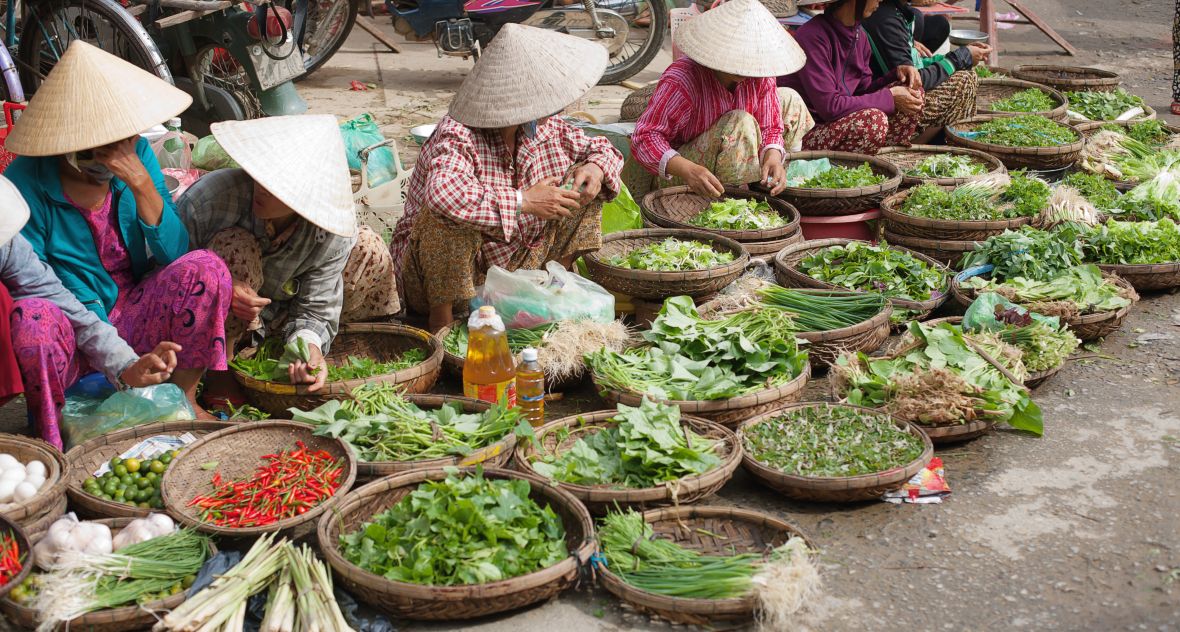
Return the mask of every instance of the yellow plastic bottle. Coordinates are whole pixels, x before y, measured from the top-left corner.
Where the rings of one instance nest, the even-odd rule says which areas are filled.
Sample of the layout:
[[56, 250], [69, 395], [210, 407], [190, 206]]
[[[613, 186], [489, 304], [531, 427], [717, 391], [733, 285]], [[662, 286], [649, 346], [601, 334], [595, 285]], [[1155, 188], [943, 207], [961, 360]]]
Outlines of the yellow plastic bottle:
[[506, 328], [492, 306], [483, 306], [469, 317], [467, 353], [463, 371], [464, 394], [470, 397], [494, 403], [504, 400], [510, 408], [517, 404], [515, 360], [508, 346]]
[[537, 360], [537, 349], [530, 347], [521, 350], [522, 362], [517, 366], [516, 373], [518, 400], [523, 414], [534, 428], [544, 424], [544, 409], [545, 379], [544, 374]]

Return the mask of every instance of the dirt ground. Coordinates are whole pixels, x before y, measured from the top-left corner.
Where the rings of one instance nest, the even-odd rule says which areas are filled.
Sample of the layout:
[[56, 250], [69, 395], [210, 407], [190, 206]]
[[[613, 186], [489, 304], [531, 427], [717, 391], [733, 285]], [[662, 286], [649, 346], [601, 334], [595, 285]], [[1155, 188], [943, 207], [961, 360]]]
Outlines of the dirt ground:
[[[762, 488], [742, 472], [708, 503], [749, 507], [782, 517], [801, 527], [821, 548], [825, 594], [802, 627], [815, 630], [1180, 630], [1180, 319], [1180, 297], [1174, 294], [1144, 296], [1119, 332], [1074, 359], [1058, 376], [1034, 393], [1045, 412], [1045, 436], [1040, 439], [1003, 430], [956, 448], [939, 450], [953, 494], [941, 505], [894, 505], [878, 502], [841, 506], [792, 502]], [[1171, 3], [1160, 0], [1132, 0], [1120, 3], [1031, 0], [1027, 2], [1083, 52], [1075, 59], [1058, 54], [1050, 41], [1026, 25], [1001, 32], [1001, 66], [1040, 62], [1091, 65], [1122, 72], [1127, 88], [1146, 97], [1155, 110], [1166, 112], [1169, 104]], [[403, 156], [412, 159], [408, 128], [438, 119], [471, 63], [437, 56], [430, 44], [402, 43], [402, 54], [390, 54], [358, 28], [342, 51], [323, 69], [298, 85], [314, 112], [348, 116], [372, 112], [388, 137], [405, 140]], [[399, 629], [533, 632], [560, 628], [568, 632], [667, 629], [664, 625], [625, 611], [605, 590], [581, 589], [529, 610], [468, 624], [399, 623]], [[614, 118], [627, 89], [607, 87], [593, 90], [586, 108], [605, 121]], [[590, 391], [570, 394], [550, 412], [590, 411], [604, 406]], [[23, 407], [12, 404], [0, 410], [0, 425], [10, 430], [23, 427]], [[666, 51], [635, 81], [652, 81], [671, 59]], [[351, 79], [378, 86], [367, 92], [348, 91]], [[822, 398], [823, 378], [818, 378], [811, 391]], [[386, 33], [394, 34], [386, 19], [378, 19]]]

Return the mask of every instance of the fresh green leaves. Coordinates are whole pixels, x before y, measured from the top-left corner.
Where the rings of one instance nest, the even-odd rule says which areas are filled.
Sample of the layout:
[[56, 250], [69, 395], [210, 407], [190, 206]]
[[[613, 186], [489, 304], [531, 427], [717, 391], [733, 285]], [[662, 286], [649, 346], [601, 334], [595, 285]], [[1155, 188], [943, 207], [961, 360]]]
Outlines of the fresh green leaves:
[[990, 105], [989, 109], [999, 112], [1023, 112], [1027, 113], [1048, 112], [1059, 106], [1047, 93], [1035, 88], [1031, 88], [1014, 93], [1006, 98], [994, 101]]
[[799, 261], [798, 267], [801, 271], [818, 280], [849, 289], [877, 292], [887, 297], [919, 301], [923, 301], [945, 292], [948, 282], [945, 271], [900, 250], [891, 249], [887, 245], [875, 246], [860, 242], [853, 242], [846, 245], [828, 247]]
[[1060, 274], [1082, 262], [1082, 248], [1075, 240], [1065, 238], [1061, 233], [1037, 230], [1026, 226], [1017, 231], [1006, 231], [1000, 235], [990, 237], [972, 251], [964, 255], [960, 265], [961, 269], [989, 263], [994, 266], [992, 278], [1001, 282], [1017, 277], [1038, 280], [1046, 280]]
[[[513, 354], [517, 354], [527, 347], [539, 348], [543, 343], [546, 334], [558, 326], [554, 323], [549, 323], [531, 328], [507, 329], [507, 334], [509, 347]], [[444, 349], [449, 353], [466, 358], [468, 341], [468, 329], [466, 323], [458, 323], [449, 330], [447, 335], [443, 340]]]
[[530, 484], [524, 480], [486, 479], [481, 472], [465, 475], [453, 472], [445, 480], [424, 482], [386, 511], [376, 515], [358, 530], [340, 537], [341, 552], [351, 563], [390, 580], [436, 586], [483, 584], [519, 576], [549, 567], [568, 557], [563, 523], [550, 506], [540, 507], [530, 496]]
[[1012, 147], [1050, 147], [1072, 143], [1078, 140], [1077, 134], [1070, 128], [1040, 116], [1032, 115], [1023, 115], [1012, 117], [1001, 117], [986, 122], [975, 128], [974, 133], [966, 135], [980, 142]]
[[1004, 78], [1005, 75], [993, 72], [990, 68], [982, 64], [974, 65], [974, 71], [978, 78]]
[[1097, 209], [1109, 209], [1114, 208], [1118, 205], [1121, 194], [1112, 181], [1100, 175], [1078, 171], [1069, 174], [1061, 180], [1061, 184], [1075, 189]]
[[692, 240], [681, 240], [671, 236], [663, 241], [634, 249], [626, 255], [615, 255], [607, 261], [608, 265], [629, 269], [663, 271], [680, 271], [706, 269], [722, 266], [733, 261], [734, 255], [728, 251], [717, 251], [708, 243]]
[[1096, 92], [1092, 91], [1064, 93], [1069, 103], [1069, 110], [1082, 116], [1086, 119], [1098, 121], [1115, 120], [1124, 113], [1136, 107], [1142, 108], [1145, 104], [1142, 98], [1127, 92], [1122, 87], [1110, 92]]
[[1171, 133], [1167, 130], [1159, 120], [1151, 119], [1134, 123], [1125, 127], [1118, 125], [1103, 125], [1101, 129], [1125, 135], [1150, 147], [1157, 147], [1165, 145], [1171, 137]]
[[1122, 295], [1117, 286], [1104, 280], [1098, 267], [1091, 264], [1073, 266], [1042, 280], [1031, 279], [1021, 276], [1013, 277], [1001, 282], [977, 276], [962, 282], [964, 287], [981, 291], [998, 291], [1018, 303], [1029, 303], [1053, 301], [1071, 301], [1082, 314], [1117, 310], [1130, 305], [1132, 301]]
[[[259, 380], [289, 383], [289, 365], [294, 361], [310, 362], [310, 350], [304, 338], [297, 338], [284, 346], [279, 338], [269, 338], [258, 347], [252, 357], [237, 357], [230, 363], [231, 367]], [[407, 350], [389, 362], [379, 362], [370, 357], [348, 356], [338, 365], [328, 364], [327, 381], [337, 381], [365, 378], [393, 373], [420, 364], [427, 359], [426, 349], [416, 347]]]
[[367, 378], [378, 375], [385, 375], [409, 368], [420, 364], [426, 360], [427, 352], [422, 348], [416, 347], [407, 350], [390, 362], [379, 362], [369, 357], [347, 356], [341, 364], [328, 366], [328, 381], [336, 381]]
[[902, 213], [917, 217], [964, 221], [984, 221], [1035, 215], [1045, 208], [1052, 191], [1046, 182], [1018, 171], [1011, 174], [1007, 186], [991, 180], [968, 182], [950, 191], [932, 184], [924, 184], [912, 189], [900, 209]]
[[1086, 232], [1082, 237], [1083, 249], [1087, 261], [1104, 264], [1152, 264], [1180, 262], [1180, 228], [1170, 219], [1166, 218], [1155, 222], [1124, 222], [1111, 220]]
[[912, 167], [906, 170], [906, 174], [914, 177], [931, 179], [942, 178], [965, 178], [986, 173], [987, 169], [985, 165], [977, 162], [970, 155], [958, 155], [946, 153], [939, 153], [926, 158]]
[[787, 224], [786, 220], [771, 208], [767, 202], [753, 199], [735, 199], [731, 198], [709, 204], [709, 208], [687, 221], [691, 225], [706, 228], [729, 230], [762, 230], [781, 227]]
[[865, 162], [858, 166], [853, 168], [833, 164], [829, 169], [807, 179], [801, 184], [799, 188], [830, 189], [842, 189], [876, 185], [885, 182], [887, 178], [874, 172], [869, 163]]

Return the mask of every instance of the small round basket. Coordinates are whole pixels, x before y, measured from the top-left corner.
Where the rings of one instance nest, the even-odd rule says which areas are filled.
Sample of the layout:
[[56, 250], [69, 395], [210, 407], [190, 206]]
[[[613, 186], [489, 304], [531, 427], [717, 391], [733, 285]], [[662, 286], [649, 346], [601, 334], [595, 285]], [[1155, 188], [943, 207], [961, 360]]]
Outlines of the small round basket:
[[[914, 145], [909, 147], [894, 146], [881, 149], [876, 156], [892, 163], [897, 166], [902, 176], [901, 187], [907, 188], [926, 183], [948, 186], [956, 186], [987, 175], [1007, 173], [1007, 170], [999, 159], [987, 153], [971, 149], [932, 145]], [[908, 174], [907, 170], [912, 169], [927, 159], [940, 154], [949, 154], [953, 156], [966, 156], [975, 164], [983, 166], [986, 170], [984, 174], [960, 178], [925, 178]]]
[[820, 189], [796, 187], [787, 187], [778, 197], [792, 204], [804, 216], [828, 216], [852, 214], [876, 208], [884, 198], [900, 186], [902, 179], [901, 172], [895, 164], [880, 157], [844, 152], [818, 151], [789, 152], [785, 160], [817, 160], [826, 157], [833, 166], [856, 167], [868, 162], [874, 173], [887, 177], [884, 182], [876, 185], [841, 189]]
[[1138, 291], [1154, 291], [1165, 290], [1180, 286], [1180, 262], [1157, 264], [1099, 264], [1099, 268], [1108, 273], [1116, 275], [1127, 282]]
[[[776, 280], [785, 287], [802, 288], [813, 288], [833, 290], [848, 290], [848, 289], [817, 280], [797, 269], [798, 264], [804, 259], [830, 247], [847, 245], [859, 240], [843, 239], [810, 240], [787, 248], [780, 252], [775, 261]], [[923, 301], [895, 298], [887, 299], [895, 309], [905, 309], [915, 313], [913, 318], [920, 320], [944, 303], [949, 297], [949, 279], [948, 287], [943, 289], [940, 295]], [[942, 271], [948, 278], [952, 275], [943, 264], [921, 253], [901, 247], [889, 245], [890, 248], [907, 253]]]
[[[743, 450], [742, 462], [745, 469], [766, 486], [794, 499], [817, 502], [853, 502], [877, 500], [885, 493], [899, 488], [925, 467], [933, 456], [933, 447], [931, 441], [917, 426], [905, 421], [893, 419], [897, 426], [922, 440], [924, 449], [920, 456], [903, 466], [870, 474], [842, 477], [819, 477], [790, 474], [759, 461]], [[745, 433], [754, 426], [796, 410], [837, 408], [848, 409], [875, 414], [882, 414], [879, 410], [858, 406], [820, 402], [804, 402], [760, 415], [743, 423], [737, 433], [744, 449], [745, 443]]]
[[[1015, 230], [1031, 222], [1031, 217], [1021, 217], [996, 220], [950, 220], [918, 217], [905, 214], [902, 209], [912, 190], [906, 190], [891, 195], [881, 205], [883, 230], [898, 236], [913, 237], [930, 240], [971, 241], [981, 241], [1009, 230]], [[944, 187], [950, 190], [955, 187]]]
[[[690, 504], [716, 493], [731, 477], [741, 462], [741, 450], [734, 432], [714, 422], [683, 415], [681, 421], [682, 427], [717, 443], [716, 455], [722, 460], [719, 466], [702, 474], [686, 477], [648, 488], [627, 488], [607, 484], [599, 485], [574, 484], [557, 481], [551, 483], [573, 495], [595, 515], [603, 515], [618, 508], [647, 509], [675, 504]], [[516, 448], [516, 468], [543, 479], [533, 468], [532, 463], [542, 455], [556, 455], [568, 450], [581, 438], [587, 437], [613, 425], [618, 412], [613, 409], [560, 418], [536, 430], [537, 438], [543, 448], [541, 453], [529, 442], [519, 443]]]
[[[1075, 128], [1079, 130], [1087, 141], [1104, 126], [1115, 126], [1128, 128], [1140, 121], [1088, 121], [1074, 124]], [[1138, 185], [1138, 182], [1131, 181], [1113, 180], [1115, 187], [1122, 192], [1126, 192]], [[1180, 127], [1162, 122], [1162, 127], [1174, 136], [1180, 134]]]
[[[977, 113], [981, 115], [1014, 116], [1031, 114], [1044, 117], [1059, 122], [1065, 122], [1068, 118], [1068, 101], [1062, 93], [1046, 85], [1018, 79], [1006, 78], [979, 79], [976, 99]], [[1015, 94], [1030, 89], [1037, 89], [1044, 93], [1056, 104], [1051, 110], [1034, 112], [1011, 112], [992, 110], [990, 107], [994, 102], [1008, 98]]]
[[946, 127], [946, 137], [948, 145], [978, 150], [994, 155], [1010, 170], [1025, 169], [1040, 171], [1048, 171], [1067, 168], [1077, 162], [1084, 144], [1084, 140], [1076, 128], [1063, 122], [1075, 132], [1077, 140], [1071, 143], [1060, 145], [1032, 147], [1013, 147], [978, 141], [961, 135], [962, 132], [968, 132], [989, 121], [1000, 117], [996, 115], [979, 116], [952, 123]]
[[961, 241], [930, 239], [898, 235], [885, 229], [882, 234], [882, 239], [889, 244], [906, 248], [925, 255], [953, 269], [965, 254], [972, 251], [981, 241]]
[[37, 516], [32, 517], [21, 523], [19, 523], [26, 533], [34, 533], [45, 530], [55, 521], [66, 513], [68, 502], [67, 494], [63, 494], [57, 501], [48, 506], [44, 512]]
[[[81, 632], [125, 632], [131, 630], [148, 630], [159, 620], [155, 613], [165, 613], [181, 605], [186, 599], [186, 594], [182, 592], [165, 599], [138, 604], [134, 604], [91, 612], [71, 620], [62, 626], [62, 629]], [[4, 596], [0, 601], [0, 610], [4, 615], [8, 622], [23, 630], [34, 630], [38, 624], [38, 611], [18, 604]], [[114, 536], [133, 521], [133, 518], [113, 518], [93, 521], [106, 525]], [[29, 545], [35, 545], [47, 534], [46, 529], [30, 534]], [[210, 542], [209, 558], [217, 554], [217, 548]], [[32, 565], [26, 565], [27, 570]], [[15, 586], [15, 582], [8, 585]]]
[[[611, 291], [642, 299], [660, 300], [670, 296], [685, 295], [697, 297], [717, 292], [741, 275], [749, 260], [749, 255], [742, 245], [731, 239], [699, 230], [669, 229], [638, 229], [619, 232], [603, 236], [603, 245], [598, 251], [584, 256], [591, 279]], [[732, 252], [734, 259], [729, 263], [708, 269], [680, 271], [633, 270], [610, 265], [609, 261], [613, 256], [625, 255], [638, 248], [661, 242], [670, 237], [682, 240], [690, 240], [709, 243], [715, 250]]]
[[1011, 76], [1020, 80], [1042, 84], [1063, 92], [1068, 91], [1076, 92], [1083, 91], [1108, 92], [1117, 89], [1122, 82], [1119, 73], [1094, 68], [1060, 65], [1019, 65], [1012, 69]]
[[[643, 513], [643, 519], [652, 526], [655, 537], [670, 540], [690, 549], [709, 555], [729, 555], [745, 553], [764, 554], [795, 537], [803, 538], [809, 549], [814, 550], [814, 544], [795, 525], [770, 515], [736, 507], [714, 506], [682, 506], [656, 509]], [[707, 599], [672, 597], [648, 592], [627, 584], [609, 568], [599, 565], [597, 571], [601, 584], [612, 594], [644, 613], [676, 623], [723, 629], [748, 622], [755, 616], [756, 600], [753, 595], [726, 599]]]
[[65, 456], [70, 468], [66, 491], [70, 502], [82, 518], [135, 518], [149, 515], [153, 510], [97, 498], [84, 491], [82, 485], [100, 467], [146, 438], [159, 435], [177, 435], [189, 433], [199, 438], [222, 429], [233, 427], [233, 423], [217, 421], [178, 421], [147, 424], [118, 431], [95, 438], [71, 449]]
[[21, 570], [0, 587], [0, 600], [8, 602], [6, 597], [11, 590], [24, 581], [29, 574], [35, 562], [32, 549], [33, 543], [20, 525], [0, 515], [0, 536], [11, 535], [15, 541], [21, 566]]
[[[289, 408], [308, 410], [316, 407], [331, 399], [347, 399], [354, 389], [366, 383], [384, 383], [401, 386], [406, 393], [421, 393], [429, 391], [437, 381], [441, 368], [443, 352], [438, 340], [425, 331], [417, 328], [395, 324], [366, 324], [343, 324], [325, 359], [330, 364], [339, 365], [350, 356], [367, 357], [380, 362], [392, 361], [410, 349], [419, 348], [427, 352], [426, 360], [414, 366], [389, 374], [349, 380], [329, 381], [318, 392], [310, 393], [306, 385], [294, 385], [255, 379], [237, 370], [233, 371], [234, 377], [243, 388], [250, 403], [277, 418], [285, 417]], [[247, 349], [239, 357], [250, 357], [256, 349]]]
[[549, 599], [573, 585], [578, 576], [579, 567], [587, 563], [595, 549], [592, 519], [585, 507], [569, 493], [532, 476], [520, 472], [491, 468], [482, 471], [486, 479], [523, 479], [531, 484], [530, 497], [539, 504], [550, 506], [563, 522], [570, 556], [550, 567], [510, 579], [476, 585], [432, 586], [390, 580], [362, 569], [348, 561], [339, 549], [340, 535], [355, 531], [375, 515], [389, 509], [424, 482], [445, 479], [448, 473], [441, 469], [413, 471], [380, 479], [349, 493], [339, 505], [320, 519], [317, 532], [323, 557], [331, 565], [336, 581], [361, 601], [396, 617], [426, 620], [464, 620], [516, 609]]
[[[238, 425], [206, 435], [180, 452], [166, 470], [161, 485], [161, 495], [168, 513], [181, 523], [204, 532], [232, 538], [246, 538], [279, 531], [297, 536], [313, 529], [315, 518], [337, 503], [355, 483], [357, 472], [356, 458], [349, 445], [342, 440], [314, 435], [310, 426], [289, 421], [261, 421]], [[218, 472], [225, 481], [250, 478], [262, 462], [262, 456], [294, 448], [299, 440], [310, 450], [325, 450], [344, 464], [344, 476], [336, 492], [305, 513], [266, 526], [237, 528], [212, 525], [202, 521], [198, 509], [189, 505], [193, 497], [213, 491], [212, 477]], [[217, 463], [210, 471], [208, 463]]]
[[787, 247], [804, 241], [804, 237], [801, 231], [797, 231], [784, 238], [765, 241], [745, 241], [741, 242], [750, 254], [751, 261], [760, 261], [768, 265], [772, 265], [773, 259], [781, 250]]
[[[731, 429], [736, 428], [742, 421], [761, 413], [799, 400], [811, 374], [810, 362], [800, 374], [787, 383], [730, 399], [699, 401], [675, 400], [664, 400], [664, 403], [678, 406], [685, 415], [700, 417]], [[625, 391], [607, 387], [600, 383], [597, 375], [592, 375], [596, 386], [602, 397], [609, 405], [624, 404], [630, 406], [639, 406], [646, 395], [630, 391]]]
[[[844, 352], [859, 352], [870, 353], [880, 348], [889, 338], [891, 327], [892, 306], [887, 302], [883, 310], [866, 321], [847, 327], [832, 330], [815, 332], [797, 332], [796, 337], [806, 340], [809, 360], [813, 371], [828, 368]], [[799, 291], [820, 294], [844, 294], [844, 292], [798, 288]]]
[[[462, 321], [456, 320], [445, 326], [434, 334], [443, 349], [443, 366], [447, 373], [457, 379], [461, 380], [465, 363], [465, 357], [453, 353], [446, 349], [444, 341], [456, 327], [464, 325]], [[581, 373], [574, 374], [564, 379], [554, 382], [546, 381], [545, 387], [548, 392], [562, 392], [576, 387], [585, 380], [586, 374], [584, 369]]]
[[22, 502], [13, 502], [0, 506], [0, 515], [10, 521], [27, 528], [28, 524], [42, 518], [64, 499], [69, 471], [69, 466], [64, 456], [58, 449], [39, 439], [0, 432], [0, 453], [8, 453], [23, 464], [36, 460], [46, 465], [46, 479], [36, 495]]
[[799, 212], [786, 202], [762, 193], [726, 185], [723, 199], [750, 199], [766, 203], [786, 222], [783, 226], [760, 230], [729, 230], [695, 226], [688, 222], [707, 209], [714, 201], [696, 194], [687, 186], [675, 186], [654, 190], [643, 198], [641, 206], [644, 219], [659, 227], [704, 231], [717, 234], [741, 242], [781, 239], [799, 231], [800, 217]]

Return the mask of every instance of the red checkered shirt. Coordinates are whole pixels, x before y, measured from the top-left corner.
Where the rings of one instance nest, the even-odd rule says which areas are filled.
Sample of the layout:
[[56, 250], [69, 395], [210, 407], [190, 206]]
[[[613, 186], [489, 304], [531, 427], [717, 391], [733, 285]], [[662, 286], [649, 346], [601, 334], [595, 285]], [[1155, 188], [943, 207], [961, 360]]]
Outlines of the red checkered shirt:
[[784, 126], [781, 106], [774, 78], [750, 78], [740, 81], [731, 92], [722, 85], [712, 70], [684, 57], [670, 65], [663, 73], [648, 105], [637, 123], [631, 139], [632, 154], [648, 171], [666, 177], [664, 170], [668, 161], [676, 155], [676, 149], [705, 132], [727, 112], [743, 109], [751, 114], [758, 123], [762, 134], [762, 151], [772, 147], [783, 151]]
[[432, 136], [424, 146], [408, 186], [404, 215], [395, 228], [390, 248], [398, 274], [402, 269], [414, 220], [423, 208], [428, 208], [453, 220], [481, 231], [486, 237], [479, 255], [482, 270], [494, 265], [505, 266], [519, 249], [540, 247], [543, 241], [545, 220], [517, 211], [517, 193], [549, 177], [564, 177], [577, 163], [593, 163], [605, 173], [600, 197], [608, 201], [618, 195], [623, 158], [605, 137], [591, 137], [556, 116], [539, 123], [535, 137], [518, 141], [515, 166], [498, 130], [470, 128], [448, 117], [443, 118]]

